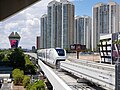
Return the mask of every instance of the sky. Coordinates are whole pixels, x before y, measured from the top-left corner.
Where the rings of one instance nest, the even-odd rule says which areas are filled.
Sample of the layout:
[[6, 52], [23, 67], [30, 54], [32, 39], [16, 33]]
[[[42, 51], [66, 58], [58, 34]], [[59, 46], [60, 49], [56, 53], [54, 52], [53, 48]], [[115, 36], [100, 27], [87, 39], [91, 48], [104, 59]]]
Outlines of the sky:
[[[30, 49], [33, 47], [31, 46], [36, 46], [36, 36], [40, 36], [40, 19], [43, 14], [47, 13], [47, 6], [50, 1], [53, 1], [51, 0], [42, 0], [38, 2], [33, 5], [32, 5], [29, 7], [13, 15], [1, 22], [0, 23], [0, 48], [7, 48], [5, 49], [10, 48], [10, 45], [8, 37], [11, 33], [12, 32], [18, 32], [21, 37], [19, 44], [19, 46], [22, 46], [20, 47]], [[75, 5], [75, 16], [81, 16], [85, 15], [92, 16], [92, 5], [93, 7], [96, 3], [101, 2], [106, 3], [110, 0], [68, 0], [71, 2]], [[117, 2], [119, 4], [120, 4], [120, 0], [111, 0]], [[61, 0], [56, 0], [59, 1]]]

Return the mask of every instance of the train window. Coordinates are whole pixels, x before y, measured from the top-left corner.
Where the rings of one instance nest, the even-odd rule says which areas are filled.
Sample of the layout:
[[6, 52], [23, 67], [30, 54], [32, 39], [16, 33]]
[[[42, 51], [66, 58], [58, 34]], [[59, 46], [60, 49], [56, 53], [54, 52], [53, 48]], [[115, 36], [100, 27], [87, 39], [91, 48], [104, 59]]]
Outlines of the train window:
[[59, 56], [65, 56], [64, 50], [62, 49], [56, 49], [57, 52]]

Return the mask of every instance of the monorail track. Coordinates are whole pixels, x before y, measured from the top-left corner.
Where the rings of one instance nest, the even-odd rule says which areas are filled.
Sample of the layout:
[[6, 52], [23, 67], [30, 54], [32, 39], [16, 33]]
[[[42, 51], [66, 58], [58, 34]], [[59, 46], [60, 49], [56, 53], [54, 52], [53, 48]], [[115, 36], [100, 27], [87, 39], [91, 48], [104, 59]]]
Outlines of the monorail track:
[[65, 61], [60, 63], [60, 68], [67, 71], [76, 76], [80, 78], [81, 78], [81, 77], [90, 81], [91, 82], [96, 83], [96, 84], [101, 86], [103, 88], [109, 90], [115, 90], [115, 67], [114, 65], [99, 63], [94, 62], [85, 60], [80, 60], [72, 58], [69, 58]]
[[[77, 77], [74, 75], [70, 73], [69, 72], [62, 69], [55, 69], [55, 68], [50, 66], [47, 64], [49, 67], [50, 68], [57, 74], [55, 75], [58, 75], [69, 87], [73, 90], [104, 90], [104, 89], [100, 87], [96, 84], [94, 84], [94, 83], [79, 77]], [[82, 80], [78, 82], [78, 79], [80, 79]]]
[[[38, 63], [38, 64], [47, 76], [54, 87], [55, 90], [105, 90], [115, 90], [115, 65], [106, 64], [98, 63], [90, 61], [84, 60], [79, 60], [74, 58], [68, 57], [66, 61], [61, 61], [60, 64], [60, 69], [56, 69], [49, 67], [43, 63], [39, 58]], [[37, 56], [36, 55], [28, 54], [31, 56], [37, 58]], [[83, 81], [79, 81], [79, 79], [83, 79]], [[87, 81], [84, 81], [85, 80]]]

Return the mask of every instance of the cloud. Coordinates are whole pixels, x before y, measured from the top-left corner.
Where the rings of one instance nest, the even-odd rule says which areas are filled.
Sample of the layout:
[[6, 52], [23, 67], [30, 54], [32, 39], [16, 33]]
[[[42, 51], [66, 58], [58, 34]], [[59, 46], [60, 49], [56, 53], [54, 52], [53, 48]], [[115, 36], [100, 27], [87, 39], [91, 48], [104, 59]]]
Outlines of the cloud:
[[18, 32], [21, 37], [21, 39], [19, 45], [23, 47], [24, 48], [29, 48], [29, 49], [33, 47], [31, 46], [35, 46], [36, 42], [36, 36], [38, 36], [39, 35], [40, 37], [40, 25], [39, 27], [40, 23], [40, 19], [43, 14], [47, 13], [47, 6], [50, 1], [53, 1], [51, 0], [43, 0], [33, 5], [28, 8], [25, 9], [15, 15], [14, 15], [2, 22], [0, 22], [0, 48], [10, 48], [10, 45], [8, 37], [9, 36], [11, 32], [16, 31]]
[[8, 30], [18, 26], [18, 23], [10, 23], [5, 25], [5, 29]]
[[36, 23], [32, 20], [28, 19], [27, 21], [26, 19], [26, 25], [28, 26], [32, 26]]
[[[35, 46], [36, 42], [36, 36], [38, 36], [39, 35], [40, 37], [40, 19], [43, 14], [47, 13], [47, 6], [50, 1], [53, 1], [51, 0], [42, 0], [33, 5], [28, 8], [25, 9], [18, 13], [14, 15], [2, 22], [0, 22], [0, 48], [10, 48], [9, 40], [8, 37], [10, 34], [10, 33], [14, 31], [19, 33], [21, 37], [21, 39], [19, 45], [23, 47], [24, 48], [29, 48], [29, 49], [33, 47], [31, 46]], [[76, 1], [74, 0], [69, 0], [72, 1]], [[61, 1], [59, 0], [58, 0], [56, 1]], [[80, 1], [82, 0], [78, 0]]]

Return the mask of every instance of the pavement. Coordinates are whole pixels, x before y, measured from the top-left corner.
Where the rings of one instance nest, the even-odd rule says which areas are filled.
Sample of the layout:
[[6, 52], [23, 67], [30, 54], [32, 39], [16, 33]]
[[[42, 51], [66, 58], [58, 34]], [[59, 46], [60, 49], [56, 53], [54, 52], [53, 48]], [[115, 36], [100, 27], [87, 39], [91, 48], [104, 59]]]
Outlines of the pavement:
[[79, 58], [85, 60], [96, 61], [100, 61], [100, 56], [98, 55], [89, 55], [83, 56], [81, 54]]
[[26, 89], [22, 86], [13, 85], [13, 90], [24, 90]]
[[23, 86], [14, 85], [13, 83], [2, 83], [2, 85], [0, 89], [1, 90], [25, 90]]
[[[94, 62], [99, 61], [100, 61], [100, 55], [90, 54], [85, 54], [83, 55], [79, 55], [79, 59], [84, 60], [96, 61]], [[68, 54], [68, 56], [72, 57], [77, 59], [77, 57], [76, 53], [72, 54]]]
[[0, 90], [12, 90], [12, 86], [11, 88], [12, 84], [13, 83], [3, 83]]

